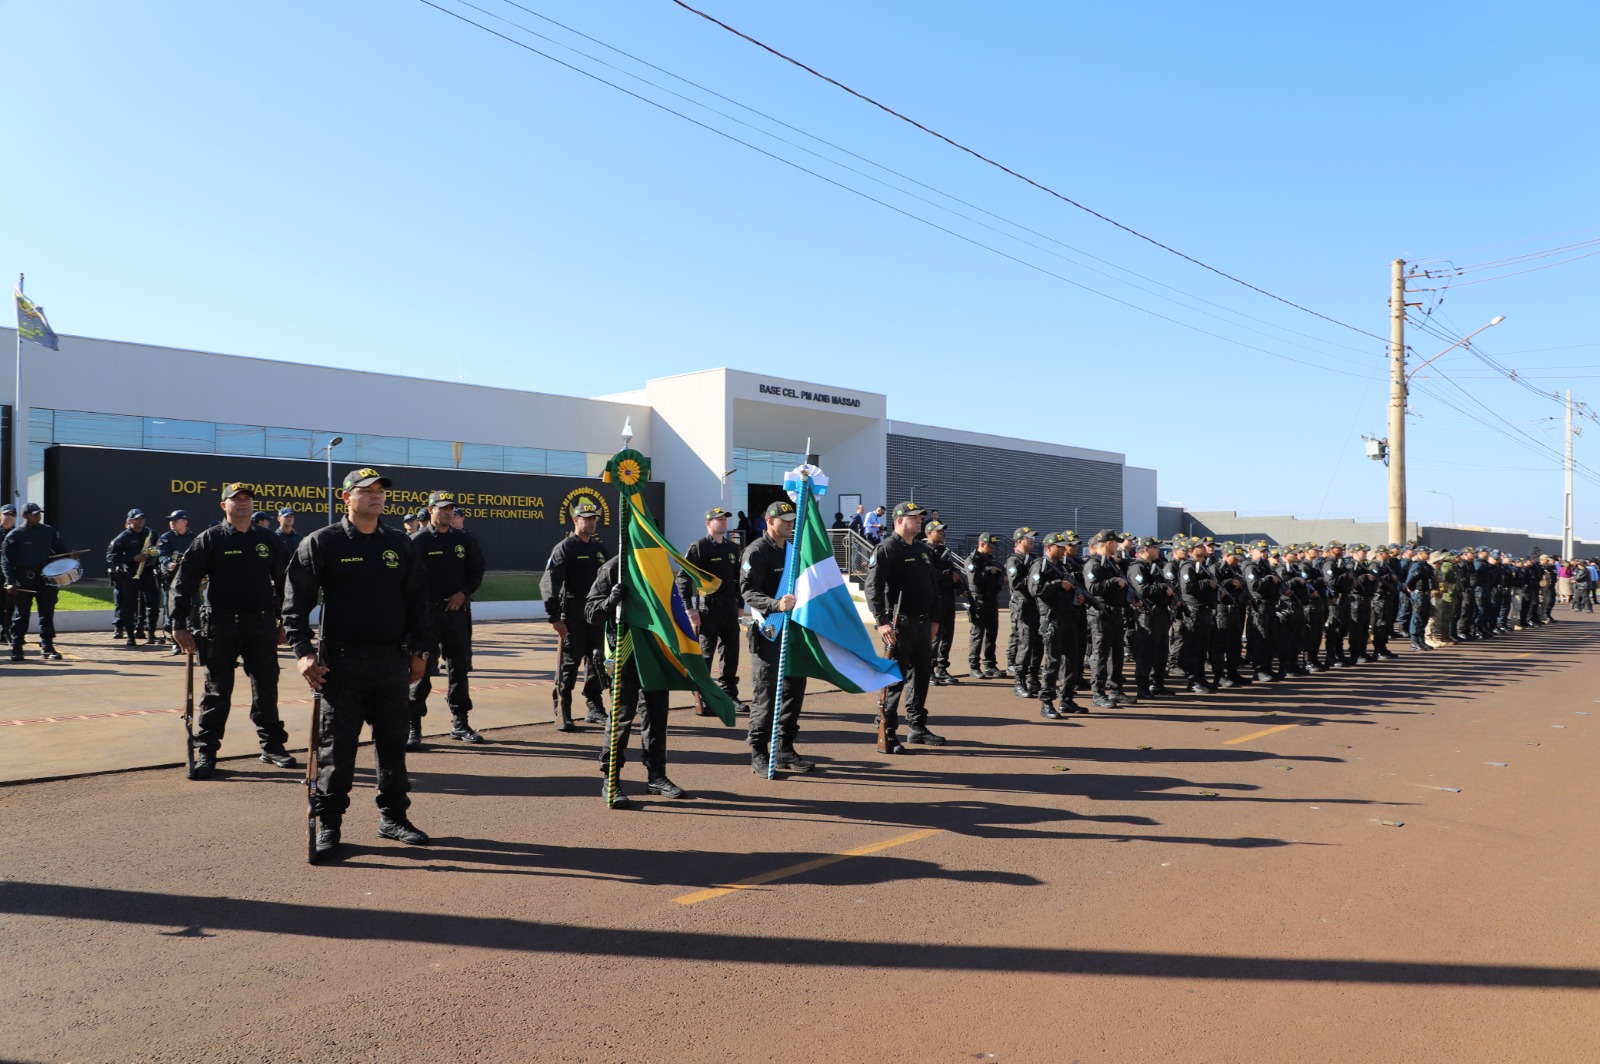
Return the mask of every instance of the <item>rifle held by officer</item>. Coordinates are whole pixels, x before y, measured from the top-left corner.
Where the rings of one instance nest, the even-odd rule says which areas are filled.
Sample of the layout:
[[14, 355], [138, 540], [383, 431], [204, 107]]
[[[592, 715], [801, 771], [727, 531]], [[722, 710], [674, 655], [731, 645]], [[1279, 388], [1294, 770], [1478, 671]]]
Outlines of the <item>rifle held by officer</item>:
[[[881, 753], [902, 753], [904, 748], [897, 743], [894, 751], [889, 748], [886, 712], [887, 708], [887, 686], [880, 689], [878, 704], [877, 731], [877, 750]], [[886, 642], [886, 649], [893, 650], [898, 637], [898, 622], [901, 610], [903, 591], [897, 597], [891, 621], [892, 632]], [[902, 674], [902, 684], [906, 679]]]
[[194, 734], [193, 730], [194, 712], [194, 683], [195, 653], [190, 651], [187, 655], [186, 670], [186, 688], [185, 705], [182, 721], [186, 737], [185, 753], [186, 757], [186, 767], [189, 778], [193, 779], [194, 769]]

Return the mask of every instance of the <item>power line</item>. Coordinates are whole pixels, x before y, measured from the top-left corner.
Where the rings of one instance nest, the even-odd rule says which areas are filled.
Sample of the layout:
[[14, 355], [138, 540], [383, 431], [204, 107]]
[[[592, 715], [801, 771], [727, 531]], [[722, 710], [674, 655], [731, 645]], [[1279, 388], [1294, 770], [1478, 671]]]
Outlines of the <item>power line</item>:
[[680, 0], [671, 0], [677, 5], [861, 100], [1019, 180], [1109, 224], [1191, 263], [1267, 297], [1370, 338], [1386, 342], [1385, 338], [1318, 312], [1270, 292], [1178, 250], [1110, 217], [963, 144], [852, 88], [761, 41]]
[[423, 4], [514, 45], [668, 113], [710, 132], [908, 218], [1071, 286], [1156, 318], [1245, 349], [1326, 372], [1372, 380], [1371, 375], [1352, 372], [1310, 362], [1253, 345], [1210, 331], [1098, 290], [897, 206], [758, 146], [572, 64], [442, 6], [432, 0], [418, 0]]
[[1542, 240], [1596, 231], [1600, 226], [1591, 226], [1577, 229], [1544, 234], [1510, 241], [1464, 249], [1450, 254], [1425, 258], [1417, 258], [1409, 260], [1414, 265], [1424, 265], [1434, 262], [1447, 261], [1461, 255], [1527, 243], [1537, 240]]
[[1443, 291], [1450, 288], [1474, 285], [1540, 271], [1599, 255], [1600, 251], [1593, 251], [1556, 262], [1530, 268], [1467, 281], [1451, 281], [1434, 288], [1414, 289], [1409, 291]]
[[[501, 0], [505, 4], [725, 102], [907, 182], [1043, 240], [1121, 272], [1228, 313], [1289, 334], [1358, 353], [1368, 353], [1359, 348], [1304, 333], [1226, 306], [1140, 273], [985, 208], [844, 147], [557, 20], [513, 0]], [[1166, 296], [1145, 289], [1037, 245], [855, 169], [665, 87], [464, 0], [456, 2], [660, 90], [762, 134], [939, 209], [1112, 280], [1202, 314], [1226, 320]], [[1227, 324], [1268, 336], [1231, 321]]]

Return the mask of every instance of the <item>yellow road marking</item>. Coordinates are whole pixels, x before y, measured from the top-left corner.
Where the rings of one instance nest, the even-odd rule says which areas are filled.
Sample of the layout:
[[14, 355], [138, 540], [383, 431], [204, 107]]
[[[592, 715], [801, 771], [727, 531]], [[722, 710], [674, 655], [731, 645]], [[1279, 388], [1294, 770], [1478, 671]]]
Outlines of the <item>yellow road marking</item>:
[[1520, 658], [1524, 658], [1532, 655], [1533, 652], [1525, 652], [1520, 654], [1515, 655], [1515, 657]]
[[887, 840], [851, 849], [838, 854], [815, 859], [732, 883], [688, 894], [674, 899], [676, 903], [686, 906], [801, 874], [857, 856], [862, 856], [923, 839], [941, 832], [945, 829], [924, 829]]
[[1300, 721], [1267, 728], [1241, 737], [1225, 741], [1223, 745], [1235, 745], [1268, 735], [1300, 726]]

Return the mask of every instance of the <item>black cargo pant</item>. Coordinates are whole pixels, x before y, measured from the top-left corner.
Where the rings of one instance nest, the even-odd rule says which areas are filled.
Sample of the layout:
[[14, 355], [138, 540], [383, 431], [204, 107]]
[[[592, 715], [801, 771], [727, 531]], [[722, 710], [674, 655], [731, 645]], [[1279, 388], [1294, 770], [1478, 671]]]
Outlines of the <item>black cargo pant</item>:
[[215, 755], [221, 744], [230, 712], [236, 672], [241, 661], [251, 689], [250, 716], [262, 748], [281, 748], [288, 738], [278, 708], [279, 666], [276, 617], [260, 614], [251, 616], [215, 615], [208, 617], [204, 634], [198, 641], [198, 661], [205, 668], [204, 685], [194, 739], [194, 749]]
[[1216, 609], [1216, 640], [1220, 647], [1220, 657], [1228, 676], [1237, 675], [1243, 662], [1244, 633], [1247, 623], [1247, 609], [1241, 604], [1219, 603]]
[[1088, 614], [1090, 645], [1087, 659], [1092, 668], [1091, 687], [1093, 693], [1101, 696], [1122, 692], [1124, 685], [1124, 633], [1123, 610], [1117, 606], [1104, 609], [1091, 609]]
[[570, 711], [580, 665], [584, 666], [586, 674], [581, 693], [586, 702], [604, 704], [600, 700], [609, 683], [603, 664], [603, 630], [601, 625], [587, 623], [583, 615], [582, 604], [574, 599], [563, 614], [568, 632], [563, 640], [557, 671], [556, 694], [561, 707]]
[[996, 646], [998, 631], [998, 603], [975, 598], [968, 607], [968, 615], [970, 623], [968, 659], [970, 670], [975, 674], [982, 669], [997, 669]]
[[[885, 648], [884, 655], [893, 659], [900, 667], [902, 680], [885, 688], [884, 712], [887, 730], [897, 729], [902, 698], [905, 704], [905, 719], [912, 728], [925, 727], [927, 718], [926, 697], [932, 671], [933, 655], [929, 617], [902, 614], [896, 623], [894, 644]], [[1034, 669], [1038, 667], [1035, 658]]]
[[408, 694], [409, 657], [402, 648], [353, 648], [343, 651], [336, 647], [328, 649], [323, 662], [330, 670], [324, 681], [320, 723], [318, 781], [315, 802], [320, 819], [337, 824], [348, 807], [362, 725], [371, 725], [376, 761], [376, 805], [385, 816], [403, 818], [410, 804], [405, 745], [409, 723]]
[[466, 722], [472, 706], [468, 676], [472, 666], [472, 623], [469, 605], [457, 611], [447, 611], [440, 601], [431, 605], [430, 609], [435, 637], [433, 644], [425, 648], [430, 656], [424, 676], [409, 688], [410, 717], [413, 723], [420, 723], [427, 711], [427, 701], [432, 689], [432, 678], [440, 675], [440, 660], [445, 660], [446, 702], [453, 718]]
[[1046, 615], [1043, 620], [1040, 635], [1043, 663], [1040, 679], [1040, 698], [1045, 701], [1053, 701], [1059, 695], [1064, 700], [1071, 700], [1077, 685], [1078, 676], [1076, 663], [1080, 658], [1076, 626], [1070, 614]]
[[1329, 653], [1339, 653], [1332, 649], [1340, 641], [1330, 630], [1330, 612], [1325, 599], [1318, 597], [1312, 599], [1305, 609], [1306, 624], [1304, 641], [1302, 649], [1308, 659], [1308, 664], [1320, 664], [1324, 636], [1328, 635]]
[[1190, 682], [1206, 682], [1206, 663], [1210, 662], [1214, 678], [1224, 674], [1225, 665], [1219, 640], [1215, 637], [1217, 629], [1215, 607], [1188, 605], [1182, 638], [1180, 667]]
[[131, 569], [112, 577], [116, 590], [117, 625], [127, 636], [132, 637], [136, 632], [157, 633], [160, 608], [160, 590], [153, 565], [147, 565], [144, 574], [136, 579]]
[[[1010, 616], [1012, 645], [1016, 648], [1011, 652], [1011, 664], [1015, 669], [1017, 682], [1029, 688], [1038, 686], [1042, 654], [1042, 645], [1040, 631], [1040, 616], [1037, 603], [1030, 599], [1025, 599], [1019, 609], [1015, 596]], [[1076, 666], [1081, 668], [1081, 651]]]
[[717, 676], [718, 686], [733, 699], [738, 702], [739, 692], [738, 670], [740, 657], [738, 610], [736, 605], [732, 608], [711, 606], [701, 613], [698, 639], [708, 672], [720, 647], [721, 653], [721, 668]]
[[[779, 676], [780, 639], [766, 639], [754, 624], [750, 629], [753, 699], [748, 725], [748, 740], [753, 751], [763, 754], [769, 753], [776, 690]], [[777, 707], [780, 742], [780, 750], [792, 749], [799, 730], [799, 718], [806, 688], [806, 678], [802, 676], [783, 677], [782, 703]]]
[[54, 615], [58, 597], [58, 587], [37, 579], [33, 581], [20, 581], [18, 586], [32, 591], [0, 597], [5, 609], [6, 630], [12, 649], [21, 650], [29, 630], [32, 608], [37, 605], [39, 613], [39, 627], [42, 645], [46, 647], [52, 646], [55, 635]]
[[1367, 653], [1368, 641], [1372, 634], [1373, 601], [1371, 597], [1352, 592], [1348, 600], [1349, 653], [1352, 660]]
[[1347, 642], [1351, 647], [1349, 654], [1354, 655], [1353, 647], [1355, 640], [1350, 621], [1350, 610], [1349, 599], [1355, 597], [1347, 594], [1331, 596], [1325, 604], [1326, 613], [1325, 626], [1325, 647], [1328, 662], [1347, 660]]
[[1250, 619], [1249, 663], [1256, 672], [1273, 672], [1274, 659], [1282, 660], [1280, 621], [1278, 610], [1280, 604], [1275, 600], [1253, 599], [1251, 604]]
[[[626, 762], [626, 747], [632, 724], [638, 713], [638, 705], [641, 700], [641, 685], [635, 663], [630, 660], [618, 666], [620, 673], [616, 678], [617, 696], [608, 725], [607, 738], [600, 751], [599, 765], [602, 775], [609, 770], [611, 745], [615, 741], [618, 773]], [[644, 716], [641, 726], [642, 759], [649, 780], [666, 776], [666, 747], [669, 692], [662, 690], [644, 690], [642, 694]]]
[[1136, 690], [1143, 695], [1153, 687], [1162, 686], [1166, 675], [1171, 619], [1169, 610], [1164, 606], [1154, 606], [1140, 612], [1132, 632]]
[[1483, 587], [1474, 588], [1474, 600], [1475, 608], [1473, 625], [1479, 637], [1492, 634], [1495, 621], [1493, 605], [1493, 588]]
[[937, 625], [937, 632], [932, 639], [932, 654], [933, 670], [936, 675], [948, 675], [956, 612], [954, 596], [944, 598], [936, 599], [931, 618]]
[[1381, 655], [1387, 653], [1390, 636], [1390, 625], [1395, 615], [1395, 598], [1393, 593], [1379, 595], [1374, 598], [1372, 632], [1372, 636], [1374, 651]]

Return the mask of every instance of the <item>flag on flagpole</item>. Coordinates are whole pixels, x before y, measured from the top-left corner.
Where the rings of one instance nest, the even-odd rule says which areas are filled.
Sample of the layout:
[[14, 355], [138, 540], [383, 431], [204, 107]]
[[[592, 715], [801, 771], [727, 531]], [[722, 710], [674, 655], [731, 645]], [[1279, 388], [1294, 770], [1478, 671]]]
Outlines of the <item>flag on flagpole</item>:
[[786, 675], [811, 677], [828, 682], [846, 692], [864, 693], [878, 690], [903, 679], [896, 662], [878, 656], [834, 556], [814, 494], [806, 490], [797, 526], [794, 593], [797, 603], [788, 616], [791, 626]]
[[14, 290], [20, 339], [35, 343], [52, 350], [59, 350], [58, 339], [45, 318], [42, 308], [30, 300], [21, 290], [20, 286]]
[[720, 579], [687, 561], [663, 536], [651, 518], [641, 489], [648, 476], [648, 459], [629, 449], [615, 455], [607, 467], [606, 480], [619, 485], [625, 511], [621, 521], [626, 544], [619, 576], [624, 588], [624, 622], [631, 636], [633, 663], [645, 690], [692, 690], [729, 726], [736, 724], [736, 702], [712, 680], [685, 604], [675, 586], [673, 564], [687, 573], [703, 595], [720, 588]]

